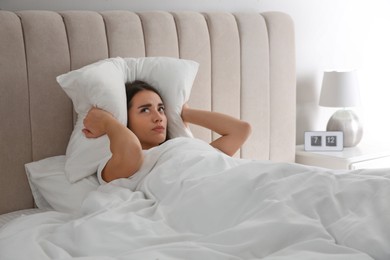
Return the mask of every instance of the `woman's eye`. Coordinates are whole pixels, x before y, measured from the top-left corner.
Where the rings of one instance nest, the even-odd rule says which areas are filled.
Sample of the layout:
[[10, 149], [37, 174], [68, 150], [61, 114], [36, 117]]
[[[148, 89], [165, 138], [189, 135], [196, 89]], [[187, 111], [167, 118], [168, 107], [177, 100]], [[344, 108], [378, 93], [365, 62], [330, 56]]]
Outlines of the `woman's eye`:
[[148, 112], [149, 112], [149, 108], [142, 108], [140, 111], [141, 113]]
[[159, 107], [158, 111], [160, 112], [164, 112], [165, 111], [165, 107]]

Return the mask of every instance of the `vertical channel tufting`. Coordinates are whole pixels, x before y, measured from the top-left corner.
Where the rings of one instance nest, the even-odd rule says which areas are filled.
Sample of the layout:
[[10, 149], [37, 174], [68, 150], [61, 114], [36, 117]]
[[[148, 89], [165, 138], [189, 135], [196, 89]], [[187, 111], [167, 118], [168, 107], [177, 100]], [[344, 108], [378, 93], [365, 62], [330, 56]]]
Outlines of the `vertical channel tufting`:
[[[239, 35], [235, 17], [229, 13], [207, 13], [206, 15], [210, 36], [211, 49], [212, 93], [212, 110], [219, 112], [226, 113], [238, 118], [240, 117], [240, 65], [240, 46]], [[213, 135], [214, 140], [218, 135]]]
[[90, 11], [67, 11], [62, 13], [62, 14], [66, 28], [69, 45], [71, 65], [71, 70], [77, 69], [89, 64], [108, 57], [108, 49], [106, 31], [103, 18], [99, 13]]
[[269, 36], [270, 54], [270, 103], [271, 118], [270, 127], [270, 159], [274, 161], [287, 161], [294, 162], [295, 158], [295, 134], [296, 130], [295, 126], [296, 110], [296, 85], [295, 62], [295, 52], [294, 25], [290, 16], [276, 12], [263, 13], [266, 23]]
[[146, 53], [145, 52], [145, 44], [143, 34], [143, 30], [140, 18], [136, 13], [128, 11], [106, 11], [102, 13], [106, 28], [107, 39], [109, 51], [109, 57], [144, 57]]
[[30, 111], [33, 154], [32, 152], [33, 160], [38, 160], [49, 156], [55, 154], [59, 155], [64, 153], [72, 127], [72, 115], [71, 102], [66, 96], [56, 81], [56, 76], [69, 70], [69, 56], [65, 30], [62, 18], [58, 13], [47, 11], [23, 11], [19, 13], [23, 27], [26, 55], [26, 62], [28, 74], [28, 82], [30, 98]]
[[251, 123], [253, 131], [249, 139], [244, 145], [241, 151], [241, 156], [262, 159], [269, 159], [270, 113], [270, 102], [269, 61], [269, 49], [267, 31], [266, 25], [264, 19], [260, 14], [252, 13], [235, 13], [240, 36], [241, 70], [241, 118]]
[[0, 45], [0, 114], [1, 122], [0, 141], [2, 149], [0, 149], [1, 180], [0, 187], [0, 214], [10, 211], [33, 206], [33, 202], [24, 171], [24, 164], [32, 160], [32, 145], [30, 129], [29, 101], [26, 63], [25, 58], [25, 51], [22, 27], [19, 17], [15, 13], [4, 11], [0, 11], [0, 39], [8, 39]]
[[163, 56], [179, 58], [179, 53], [178, 40], [176, 28], [175, 23], [173, 17], [170, 13], [161, 11], [155, 11], [153, 12], [143, 12], [139, 13], [143, 28], [145, 45], [146, 56]]
[[[193, 86], [189, 103], [191, 107], [204, 109], [207, 110], [211, 110], [211, 53], [209, 32], [205, 18], [202, 14], [195, 12], [178, 12], [173, 14], [175, 20], [179, 42], [180, 58], [194, 60], [200, 64], [199, 70]], [[191, 124], [191, 129], [195, 136], [207, 142], [211, 142], [211, 131]]]

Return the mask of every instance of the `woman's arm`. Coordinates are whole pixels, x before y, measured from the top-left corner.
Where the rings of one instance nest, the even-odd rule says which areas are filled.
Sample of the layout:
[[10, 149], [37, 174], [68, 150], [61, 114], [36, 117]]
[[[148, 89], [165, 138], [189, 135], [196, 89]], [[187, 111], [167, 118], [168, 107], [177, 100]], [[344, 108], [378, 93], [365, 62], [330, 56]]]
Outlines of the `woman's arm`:
[[250, 134], [251, 130], [250, 124], [246, 122], [221, 113], [200, 110], [194, 109], [189, 108], [187, 104], [184, 104], [182, 112], [182, 118], [184, 122], [195, 124], [209, 129], [221, 135], [221, 137], [210, 143], [214, 147], [231, 156], [235, 154], [246, 140]]
[[102, 172], [102, 177], [104, 181], [109, 182], [115, 179], [122, 178], [126, 178], [134, 174], [141, 167], [143, 160], [142, 148], [138, 139], [134, 133], [118, 121], [109, 113], [103, 110], [96, 108], [92, 108], [88, 113], [84, 121], [84, 127], [83, 132], [87, 138], [96, 138], [106, 134], [110, 141], [110, 148], [112, 155], [111, 159], [109, 159]]

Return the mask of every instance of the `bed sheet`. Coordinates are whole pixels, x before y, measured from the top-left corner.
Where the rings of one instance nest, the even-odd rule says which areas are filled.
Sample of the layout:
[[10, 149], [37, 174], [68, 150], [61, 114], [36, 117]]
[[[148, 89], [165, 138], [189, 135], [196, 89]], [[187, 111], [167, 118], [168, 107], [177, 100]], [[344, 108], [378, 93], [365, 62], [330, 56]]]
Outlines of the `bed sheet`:
[[0, 229], [0, 259], [110, 259], [298, 259], [390, 259], [390, 174], [388, 170], [361, 170], [338, 174], [334, 171], [295, 164], [240, 159], [228, 157], [202, 141], [190, 138], [176, 138], [148, 151], [142, 168], [133, 178], [117, 180], [101, 186], [87, 197], [83, 203], [80, 212], [72, 215], [53, 211], [21, 217]]

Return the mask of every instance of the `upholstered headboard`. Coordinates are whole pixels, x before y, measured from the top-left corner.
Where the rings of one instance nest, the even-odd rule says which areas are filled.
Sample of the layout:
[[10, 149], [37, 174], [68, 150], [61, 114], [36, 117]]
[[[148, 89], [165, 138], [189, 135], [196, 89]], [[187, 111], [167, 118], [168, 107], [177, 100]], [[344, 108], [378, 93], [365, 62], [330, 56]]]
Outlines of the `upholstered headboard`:
[[[201, 64], [191, 95], [190, 103], [192, 107], [223, 112], [249, 121], [252, 125], [253, 133], [240, 152], [241, 157], [249, 158], [293, 162], [295, 152], [295, 55], [293, 23], [289, 16], [278, 12], [261, 13], [241, 13], [153, 12], [107, 11], [103, 12], [81, 11], [52, 12], [48, 11], [26, 11], [16, 12], [0, 11], [0, 114], [1, 118], [0, 143], [0, 213], [33, 207], [33, 200], [24, 169], [25, 163], [64, 153], [75, 121], [75, 114], [70, 100], [56, 82], [56, 76], [104, 58], [120, 56], [124, 57], [169, 56], [195, 60]], [[214, 136], [204, 129], [192, 128], [193, 134], [209, 142]]]

